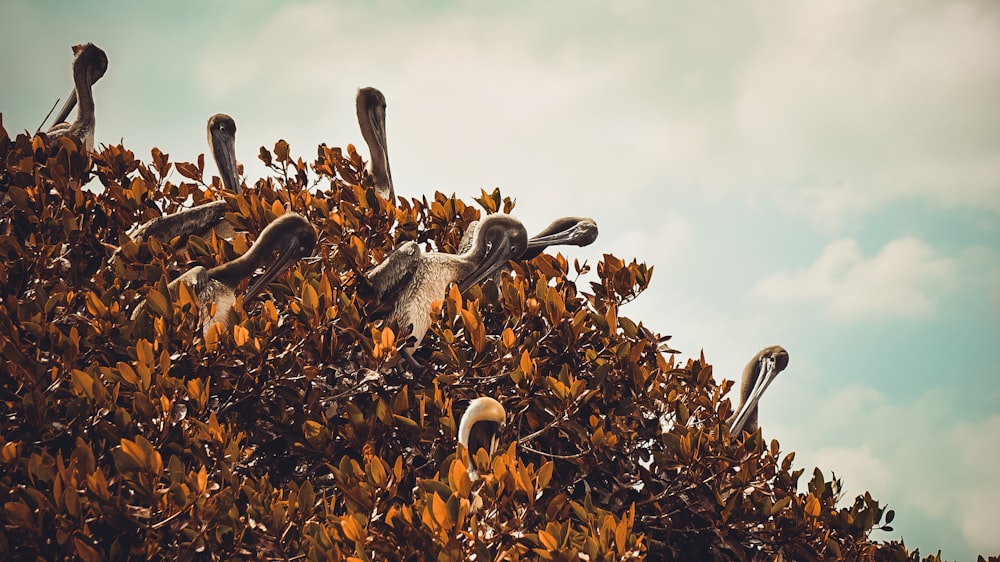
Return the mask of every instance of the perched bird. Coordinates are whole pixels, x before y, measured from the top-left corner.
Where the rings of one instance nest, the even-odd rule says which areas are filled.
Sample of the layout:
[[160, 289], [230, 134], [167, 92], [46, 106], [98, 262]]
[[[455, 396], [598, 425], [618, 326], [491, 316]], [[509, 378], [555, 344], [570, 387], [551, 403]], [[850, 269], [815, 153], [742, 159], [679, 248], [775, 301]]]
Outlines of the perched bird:
[[[550, 246], [559, 245], [587, 246], [595, 241], [598, 235], [597, 223], [593, 219], [582, 217], [562, 217], [554, 221], [539, 233], [529, 239], [526, 250], [522, 255], [518, 257], [516, 261], [529, 260], [537, 256]], [[459, 245], [459, 252], [467, 251], [472, 244], [479, 221], [473, 221], [464, 235]]]
[[[184, 282], [196, 295], [200, 304], [203, 333], [207, 334], [210, 328], [217, 323], [228, 326], [229, 311], [235, 302], [237, 288], [243, 279], [249, 278], [257, 268], [270, 260], [273, 252], [278, 251], [278, 258], [247, 291], [244, 301], [249, 301], [266, 288], [274, 278], [301, 258], [311, 254], [317, 240], [316, 232], [312, 224], [303, 216], [293, 213], [286, 213], [267, 226], [245, 254], [229, 262], [210, 269], [199, 266], [190, 269], [169, 284], [168, 289], [173, 299], [178, 298], [179, 285]], [[132, 316], [133, 322], [148, 308], [145, 299], [136, 309]]]
[[385, 115], [386, 103], [383, 94], [377, 89], [370, 87], [359, 89], [356, 98], [356, 108], [359, 125], [363, 136], [369, 148], [370, 156], [369, 170], [373, 177], [375, 190], [380, 195], [391, 202], [395, 200], [394, 192], [387, 153], [387, 145], [385, 127]]
[[496, 451], [500, 428], [506, 421], [506, 412], [502, 405], [495, 399], [488, 397], [480, 397], [472, 400], [461, 418], [459, 427], [458, 442], [468, 451], [469, 459], [469, 465], [468, 469], [470, 477], [473, 481], [479, 477], [472, 460], [478, 450], [482, 448], [492, 455]]
[[[178, 236], [183, 237], [193, 235], [205, 237], [213, 231], [221, 238], [232, 238], [235, 234], [235, 229], [224, 217], [229, 205], [223, 200], [217, 200], [171, 214], [160, 216], [139, 225], [129, 232], [129, 237], [138, 242], [150, 237], [164, 243]], [[235, 122], [229, 115], [217, 114], [209, 118], [207, 127], [209, 144], [225, 188], [230, 191], [240, 192], [241, 188], [238, 177], [235, 150]]]
[[779, 373], [787, 367], [789, 357], [787, 352], [782, 346], [770, 346], [759, 351], [748, 363], [743, 371], [741, 383], [741, 399], [739, 409], [727, 420], [730, 425], [731, 434], [738, 435], [743, 431], [752, 432], [756, 430], [758, 413], [757, 404], [762, 394]]
[[[72, 67], [74, 84], [74, 89], [54, 121], [55, 124], [46, 131], [46, 135], [50, 137], [70, 136], [82, 145], [86, 152], [92, 151], [94, 146], [95, 108], [92, 87], [106, 72], [108, 65], [108, 60], [104, 51], [91, 43], [73, 46], [75, 57]], [[79, 105], [77, 119], [72, 123], [64, 122], [78, 101]]]
[[180, 236], [198, 235], [203, 237], [215, 229], [220, 237], [232, 236], [234, 232], [232, 227], [224, 218], [225, 214], [229, 207], [227, 202], [223, 200], [216, 200], [171, 214], [157, 217], [139, 225], [129, 232], [129, 237], [138, 242], [150, 238], [154, 238], [161, 242], [168, 242], [174, 238]]
[[410, 241], [402, 244], [366, 274], [369, 293], [381, 302], [380, 310], [391, 309], [388, 318], [396, 320], [401, 329], [411, 328], [409, 334], [415, 341], [405, 349], [410, 353], [418, 347], [431, 323], [430, 314], [432, 303], [445, 297], [448, 284], [457, 281], [459, 290], [463, 292], [522, 254], [527, 246], [527, 232], [516, 218], [503, 214], [493, 214], [480, 221], [472, 246], [460, 254], [421, 251], [417, 243]]
[[236, 125], [234, 119], [228, 115], [219, 113], [209, 118], [207, 126], [208, 136], [208, 143], [211, 150], [221, 177], [224, 187], [229, 191], [240, 193], [242, 189], [239, 179], [235, 148]]

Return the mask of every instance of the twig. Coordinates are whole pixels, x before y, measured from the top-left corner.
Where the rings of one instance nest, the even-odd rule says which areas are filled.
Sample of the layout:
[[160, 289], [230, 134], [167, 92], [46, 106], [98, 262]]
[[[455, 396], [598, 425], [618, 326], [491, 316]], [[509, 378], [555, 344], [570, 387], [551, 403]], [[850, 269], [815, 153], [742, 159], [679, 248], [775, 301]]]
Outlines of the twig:
[[53, 105], [39, 126], [36, 130], [35, 134], [37, 135], [41, 130], [45, 123], [49, 118], [57, 106], [61, 98], [57, 98], [56, 102]]

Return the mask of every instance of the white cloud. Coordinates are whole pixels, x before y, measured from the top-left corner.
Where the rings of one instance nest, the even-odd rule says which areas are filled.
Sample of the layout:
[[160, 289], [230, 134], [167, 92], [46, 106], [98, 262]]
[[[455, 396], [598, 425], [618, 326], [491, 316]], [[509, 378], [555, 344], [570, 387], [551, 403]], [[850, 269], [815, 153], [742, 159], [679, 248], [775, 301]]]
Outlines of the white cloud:
[[658, 219], [656, 224], [624, 225], [616, 231], [608, 234], [611, 239], [609, 246], [619, 252], [626, 251], [633, 253], [638, 260], [661, 265], [663, 271], [671, 268], [680, 258], [691, 254], [695, 245], [693, 228], [687, 219], [677, 214], [668, 213]]
[[916, 198], [953, 205], [977, 206], [1000, 212], [1000, 113], [995, 102], [1000, 96], [1000, 41], [1000, 5], [994, 3], [889, 1], [876, 4], [859, 0], [822, 4], [779, 0], [754, 4], [758, 9], [750, 24], [757, 32], [751, 42], [733, 43], [713, 35], [728, 59], [718, 67], [729, 77], [727, 88], [709, 81], [704, 88], [731, 93], [707, 108], [702, 102], [686, 99], [676, 87], [659, 113], [690, 141], [686, 150], [670, 160], [669, 172], [709, 189], [771, 198], [788, 213], [812, 218], [819, 212], [824, 228], [837, 229], [858, 212], [879, 208], [895, 200]]
[[[938, 549], [949, 532], [958, 534], [969, 551], [985, 554], [1000, 552], [1000, 536], [996, 532], [996, 521], [1000, 520], [1000, 482], [996, 477], [996, 467], [1000, 462], [1000, 415], [968, 419], [961, 407], [962, 396], [952, 391], [934, 389], [908, 400], [882, 393], [867, 385], [851, 385], [838, 390], [828, 389], [822, 407], [802, 410], [807, 417], [767, 426], [771, 435], [796, 451], [796, 466], [806, 468], [807, 476], [812, 466], [819, 466], [828, 479], [833, 471], [845, 482], [844, 504], [868, 490], [883, 504], [896, 511], [895, 536], [903, 535], [909, 548]], [[921, 520], [936, 521], [933, 537], [914, 532]], [[784, 390], [799, 395], [797, 399], [812, 400], [812, 396], [802, 396], [804, 389], [790, 386]], [[943, 555], [949, 559], [962, 555], [946, 550]], [[764, 411], [771, 418], [781, 413]], [[807, 477], [799, 483], [804, 487]]]
[[519, 11], [472, 9], [419, 13], [403, 5], [351, 6], [305, 3], [284, 6], [248, 37], [207, 42], [193, 80], [218, 100], [252, 91], [255, 98], [269, 101], [265, 139], [302, 131], [300, 146], [308, 148], [315, 138], [338, 144], [358, 141], [351, 104], [354, 88], [370, 83], [385, 90], [389, 103], [390, 154], [402, 193], [438, 188], [468, 192], [499, 185], [537, 206], [556, 204], [570, 194], [594, 206], [611, 188], [623, 196], [665, 185], [706, 190], [742, 198], [773, 200], [785, 213], [810, 217], [810, 223], [836, 232], [851, 218], [899, 199], [914, 198], [1000, 210], [1000, 86], [1000, 8], [993, 4], [969, 3], [846, 0], [830, 6], [775, 0], [733, 8], [733, 24], [710, 7], [666, 8], [638, 3], [619, 10], [531, 8], [531, 19]]
[[828, 316], [839, 320], [909, 318], [925, 316], [934, 311], [938, 293], [953, 285], [957, 267], [954, 260], [937, 254], [935, 250], [916, 238], [904, 237], [887, 243], [876, 255], [868, 258], [862, 255], [857, 243], [851, 239], [842, 239], [829, 243], [813, 264], [803, 270], [775, 273], [761, 280], [752, 291], [752, 295], [777, 303], [805, 302], [818, 304]]

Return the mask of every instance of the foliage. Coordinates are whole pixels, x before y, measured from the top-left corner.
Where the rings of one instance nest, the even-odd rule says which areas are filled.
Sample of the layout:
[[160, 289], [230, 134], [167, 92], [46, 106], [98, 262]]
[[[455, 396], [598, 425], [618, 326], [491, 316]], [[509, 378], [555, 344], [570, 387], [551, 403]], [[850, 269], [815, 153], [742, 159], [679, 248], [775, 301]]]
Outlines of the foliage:
[[[734, 410], [704, 357], [681, 362], [659, 350], [666, 339], [619, 313], [620, 307], [647, 288], [653, 268], [605, 255], [584, 291], [575, 282], [590, 266], [545, 254], [461, 296], [452, 286], [420, 353], [427, 372], [412, 373], [395, 364], [395, 326], [366, 320], [374, 305], [355, 291], [358, 278], [402, 241], [415, 240], [426, 249], [455, 250], [467, 225], [481, 215], [475, 207], [446, 194], [389, 202], [375, 195], [358, 152], [320, 146], [313, 164], [292, 156], [284, 140], [259, 155], [272, 172], [240, 195], [225, 192], [229, 221], [244, 231], [232, 240], [191, 238], [163, 243], [129, 239], [126, 231], [140, 222], [221, 196], [221, 183], [205, 178], [205, 163], [175, 163], [155, 148], [147, 164], [121, 145], [104, 147], [87, 158], [71, 140], [7, 135], [0, 124], [0, 409], [0, 552], [5, 558], [111, 560], [130, 558], [482, 560], [700, 560], [920, 560], [900, 543], [871, 541], [873, 529], [888, 529], [894, 515], [866, 494], [838, 508], [838, 482], [815, 470], [805, 492], [796, 492], [803, 471], [759, 432], [732, 437], [723, 422]], [[173, 302], [165, 284], [191, 265], [213, 266], [241, 255], [266, 224], [289, 210], [308, 216], [321, 235], [316, 259], [299, 261], [256, 302], [236, 302], [231, 328], [201, 334], [195, 297], [184, 291]], [[471, 482], [465, 452], [456, 453], [457, 418], [469, 400], [482, 394], [500, 399], [509, 414], [498, 455], [473, 454], [483, 478]], [[146, 332], [132, 327], [129, 317], [141, 298], [147, 298], [155, 320]], [[475, 199], [486, 212], [510, 211], [514, 203], [496, 190]], [[81, 188], [94, 176], [102, 187]]]

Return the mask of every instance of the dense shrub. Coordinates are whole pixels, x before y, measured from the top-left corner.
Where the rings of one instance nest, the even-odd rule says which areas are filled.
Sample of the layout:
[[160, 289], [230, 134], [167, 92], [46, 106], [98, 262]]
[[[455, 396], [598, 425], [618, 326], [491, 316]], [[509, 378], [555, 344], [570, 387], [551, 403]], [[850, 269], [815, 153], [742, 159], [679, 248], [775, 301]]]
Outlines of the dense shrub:
[[[838, 508], [838, 483], [815, 470], [804, 493], [796, 492], [802, 470], [761, 432], [733, 437], [723, 422], [734, 408], [724, 396], [733, 383], [717, 381], [704, 357], [679, 363], [658, 335], [618, 311], [648, 287], [653, 268], [605, 254], [588, 288], [576, 284], [590, 266], [546, 253], [461, 296], [453, 286], [419, 354], [427, 370], [413, 373], [391, 362], [398, 346], [394, 326], [366, 319], [375, 306], [355, 290], [360, 276], [402, 241], [415, 240], [425, 248], [452, 252], [480, 209], [442, 194], [392, 203], [375, 196], [358, 153], [320, 146], [313, 164], [291, 156], [284, 140], [259, 155], [272, 172], [240, 195], [226, 193], [229, 220], [243, 232], [230, 241], [196, 237], [164, 243], [129, 240], [125, 231], [140, 222], [221, 196], [221, 186], [206, 179], [204, 163], [173, 163], [156, 148], [146, 163], [122, 146], [106, 146], [86, 159], [72, 140], [9, 135], [0, 127], [0, 502], [0, 555], [18, 559], [217, 559], [496, 560], [651, 560], [920, 560], [901, 544], [871, 541], [872, 529], [887, 529], [893, 515], [867, 494]], [[194, 263], [212, 267], [242, 254], [267, 222], [290, 210], [310, 218], [320, 234], [315, 259], [300, 261], [255, 302], [236, 301], [234, 326], [201, 336], [196, 303], [186, 296], [172, 302], [165, 284]], [[484, 394], [499, 399], [509, 412], [500, 454], [474, 458], [484, 477], [471, 483], [464, 458], [456, 456], [457, 421], [469, 400]], [[147, 297], [155, 320], [146, 332], [131, 327], [131, 310]], [[485, 212], [510, 211], [514, 204], [495, 190], [475, 200]], [[100, 186], [82, 188], [94, 176]], [[180, 184], [167, 179], [176, 169]]]

